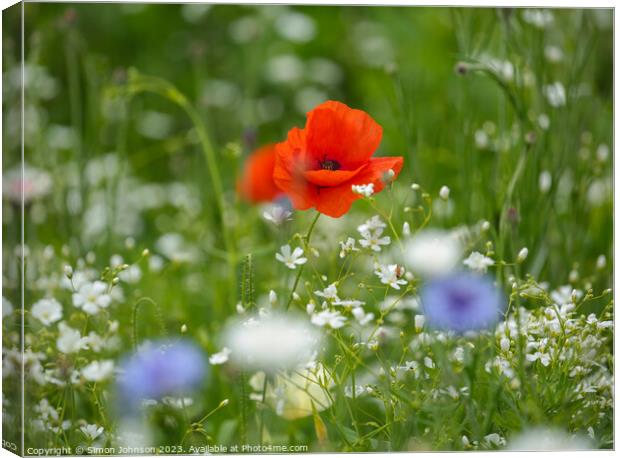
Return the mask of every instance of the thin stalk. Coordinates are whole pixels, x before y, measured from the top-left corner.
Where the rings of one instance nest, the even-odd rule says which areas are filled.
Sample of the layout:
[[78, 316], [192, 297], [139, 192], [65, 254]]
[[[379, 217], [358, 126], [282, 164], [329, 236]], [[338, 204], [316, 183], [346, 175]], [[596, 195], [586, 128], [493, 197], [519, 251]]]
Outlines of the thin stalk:
[[[297, 273], [293, 287], [288, 301], [285, 309], [288, 310], [293, 300], [294, 294], [295, 293], [300, 279], [303, 272], [304, 265], [301, 265]], [[309, 244], [313, 230], [320, 216], [318, 211], [310, 226], [304, 238], [304, 243], [306, 250]]]

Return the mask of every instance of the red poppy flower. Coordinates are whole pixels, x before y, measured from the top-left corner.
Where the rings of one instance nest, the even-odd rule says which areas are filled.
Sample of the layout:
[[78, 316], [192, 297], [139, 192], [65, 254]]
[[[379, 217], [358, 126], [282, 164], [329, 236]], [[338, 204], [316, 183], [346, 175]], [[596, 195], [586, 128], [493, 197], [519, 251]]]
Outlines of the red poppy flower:
[[327, 101], [308, 113], [305, 129], [294, 128], [289, 131], [287, 140], [276, 145], [276, 162], [273, 176], [276, 184], [291, 200], [294, 208], [303, 210], [314, 207], [320, 212], [332, 217], [340, 217], [349, 210], [353, 202], [362, 197], [351, 190], [352, 185], [373, 184], [375, 194], [385, 187], [385, 177], [390, 169], [394, 172], [392, 179], [396, 177], [402, 168], [403, 157], [371, 157], [381, 142], [382, 128], [366, 113], [360, 110], [352, 109], [340, 102]]
[[252, 203], [267, 202], [271, 201], [282, 192], [275, 184], [273, 178], [273, 174], [275, 162], [275, 149], [273, 143], [262, 147], [255, 151], [246, 159], [242, 175], [237, 184], [237, 189], [242, 198], [247, 201]]

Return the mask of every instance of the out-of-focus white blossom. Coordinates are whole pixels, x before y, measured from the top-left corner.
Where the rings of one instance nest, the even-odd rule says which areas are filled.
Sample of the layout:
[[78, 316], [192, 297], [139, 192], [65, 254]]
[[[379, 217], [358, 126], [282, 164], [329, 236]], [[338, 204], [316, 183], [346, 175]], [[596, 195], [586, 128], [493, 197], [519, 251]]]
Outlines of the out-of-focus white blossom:
[[48, 326], [62, 318], [62, 306], [56, 299], [50, 298], [45, 298], [38, 301], [32, 306], [31, 313], [33, 317], [40, 321], [43, 325]]
[[424, 276], [431, 277], [446, 274], [456, 267], [461, 256], [462, 250], [461, 245], [457, 238], [449, 233], [442, 231], [429, 229], [421, 232], [406, 242], [404, 255], [407, 267], [411, 270]]
[[86, 380], [96, 382], [100, 382], [107, 379], [113, 375], [114, 371], [114, 362], [111, 360], [104, 360], [102, 361], [94, 361], [90, 363], [81, 370], [82, 374]]
[[231, 355], [231, 351], [228, 347], [223, 347], [221, 351], [213, 354], [209, 357], [209, 363], [212, 365], [220, 365], [226, 363], [229, 359], [230, 353]]
[[226, 348], [230, 349], [230, 356], [235, 364], [246, 367], [270, 371], [278, 369], [294, 368], [309, 361], [320, 342], [320, 336], [315, 329], [308, 325], [308, 321], [302, 317], [293, 315], [286, 315], [271, 314], [260, 317], [251, 317], [242, 321], [237, 321], [229, 325], [224, 334], [224, 341]]
[[541, 427], [531, 429], [527, 429], [513, 437], [508, 442], [507, 449], [517, 451], [548, 451], [571, 450], [585, 450], [594, 448], [587, 438], [581, 435], [569, 434], [558, 429]]

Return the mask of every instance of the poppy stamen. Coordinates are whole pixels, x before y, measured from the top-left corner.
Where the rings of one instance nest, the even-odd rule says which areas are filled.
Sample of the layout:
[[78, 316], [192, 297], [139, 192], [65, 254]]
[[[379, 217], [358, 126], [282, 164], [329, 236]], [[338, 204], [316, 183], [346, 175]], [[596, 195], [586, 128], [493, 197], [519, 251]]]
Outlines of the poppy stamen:
[[334, 160], [329, 159], [328, 160], [326, 156], [322, 161], [319, 162], [320, 168], [323, 170], [327, 170], [334, 171], [339, 170], [341, 166], [339, 162]]

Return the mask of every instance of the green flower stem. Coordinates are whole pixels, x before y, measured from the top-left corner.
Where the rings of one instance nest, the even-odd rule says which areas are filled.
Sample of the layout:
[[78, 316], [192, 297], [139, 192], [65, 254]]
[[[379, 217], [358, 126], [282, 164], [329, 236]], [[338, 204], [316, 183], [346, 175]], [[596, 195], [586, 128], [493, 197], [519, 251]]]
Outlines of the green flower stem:
[[231, 232], [227, 230], [224, 191], [215, 151], [199, 112], [179, 90], [166, 80], [140, 74], [136, 70], [131, 70], [129, 76], [129, 94], [144, 92], [152, 92], [168, 99], [180, 107], [187, 115], [196, 129], [202, 152], [206, 161], [220, 218], [221, 231], [227, 256], [230, 283], [229, 288], [232, 304], [236, 298], [236, 266], [238, 258], [234, 241], [231, 236]]
[[[301, 265], [297, 274], [293, 287], [291, 291], [290, 296], [285, 309], [288, 310], [293, 300], [294, 293], [295, 293], [303, 271], [304, 265]], [[304, 238], [305, 251], [306, 251], [310, 241], [313, 230], [320, 216], [318, 211], [310, 226]]]

